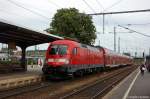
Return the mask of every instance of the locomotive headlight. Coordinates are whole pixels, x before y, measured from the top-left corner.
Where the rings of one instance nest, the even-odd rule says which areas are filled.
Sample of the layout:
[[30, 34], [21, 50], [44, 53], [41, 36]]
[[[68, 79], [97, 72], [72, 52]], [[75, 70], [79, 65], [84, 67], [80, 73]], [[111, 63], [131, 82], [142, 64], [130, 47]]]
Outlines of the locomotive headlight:
[[54, 62], [54, 59], [50, 59], [49, 57], [48, 62]]
[[49, 57], [48, 62], [62, 62], [66, 64], [69, 64], [69, 59], [64, 58], [58, 59], [54, 59], [50, 58]]
[[64, 62], [65, 64], [69, 64], [69, 60], [65, 58], [63, 59], [58, 59], [58, 62]]
[[65, 64], [69, 64], [69, 59], [66, 59], [65, 62]]

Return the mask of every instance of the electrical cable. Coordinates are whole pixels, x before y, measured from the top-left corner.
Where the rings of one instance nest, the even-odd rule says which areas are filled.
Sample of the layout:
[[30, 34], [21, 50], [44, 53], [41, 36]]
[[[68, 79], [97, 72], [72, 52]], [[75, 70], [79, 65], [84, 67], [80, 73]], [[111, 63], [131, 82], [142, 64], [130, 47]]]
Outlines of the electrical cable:
[[127, 24], [128, 26], [137, 25], [150, 25], [150, 23], [144, 23], [140, 24]]
[[15, 2], [11, 0], [6, 0], [9, 2], [15, 5], [28, 11], [39, 16], [44, 18], [44, 19], [48, 20], [51, 19], [47, 17], [42, 15], [42, 14], [36, 12], [27, 8], [24, 8], [26, 7], [19, 5], [21, 4], [15, 3]]
[[143, 33], [136, 31], [126, 27], [119, 25], [118, 26], [131, 31], [144, 36], [149, 37], [150, 37], [150, 35], [147, 35]]
[[124, 0], [119, 0], [104, 10], [105, 11], [111, 8], [112, 8], [117, 5], [122, 1]]
[[63, 8], [57, 4], [53, 2], [50, 3], [50, 0], [48, 0], [51, 5], [52, 3], [55, 7], [59, 8]]
[[119, 14], [132, 13], [137, 13], [146, 12], [150, 12], [150, 9], [146, 9], [142, 10], [137, 10], [125, 11], [112, 12], [101, 13], [97, 13], [87, 14], [88, 15], [102, 15], [115, 14]]
[[104, 8], [102, 4], [97, 0], [96, 1], [98, 4], [99, 5], [102, 7], [103, 11], [102, 12], [104, 11]]
[[95, 1], [103, 8], [103, 12], [105, 12], [107, 10], [120, 3], [122, 0], [120, 0], [113, 4], [109, 7], [105, 9], [104, 8], [102, 4], [97, 0]]
[[81, 0], [92, 10], [95, 14], [95, 10], [84, 0]]
[[[2, 13], [6, 13], [6, 14], [14, 16], [20, 18], [20, 17], [24, 17], [24, 15], [20, 14], [19, 15], [16, 13], [7, 11], [6, 9], [0, 9], [0, 10]], [[45, 20], [41, 20], [41, 22], [45, 24], [46, 23], [47, 23]], [[51, 17], [50, 19], [52, 19]], [[2, 20], [4, 20], [3, 18]], [[1, 19], [1, 18], [0, 17], [0, 19]]]

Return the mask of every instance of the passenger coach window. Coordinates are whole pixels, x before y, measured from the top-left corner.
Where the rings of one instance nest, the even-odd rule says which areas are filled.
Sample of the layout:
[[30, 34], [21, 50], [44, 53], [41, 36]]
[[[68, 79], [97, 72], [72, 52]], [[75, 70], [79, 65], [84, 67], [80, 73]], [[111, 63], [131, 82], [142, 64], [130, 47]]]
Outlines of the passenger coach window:
[[77, 54], [77, 48], [73, 48], [72, 54], [75, 55]]

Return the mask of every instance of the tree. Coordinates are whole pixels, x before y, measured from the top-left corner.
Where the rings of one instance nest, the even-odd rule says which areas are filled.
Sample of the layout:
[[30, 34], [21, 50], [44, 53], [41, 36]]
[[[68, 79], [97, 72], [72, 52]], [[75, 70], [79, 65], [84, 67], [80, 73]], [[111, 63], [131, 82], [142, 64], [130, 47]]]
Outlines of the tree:
[[84, 13], [79, 13], [78, 9], [72, 8], [69, 9], [66, 8], [64, 9], [57, 10], [57, 12], [54, 16], [50, 25], [50, 29], [49, 27], [46, 31], [56, 35], [69, 37], [74, 38], [78, 40], [82, 43], [88, 44], [92, 44], [94, 43], [96, 38], [96, 33], [95, 35], [96, 29], [94, 25], [93, 26], [92, 17], [88, 15], [87, 15]]

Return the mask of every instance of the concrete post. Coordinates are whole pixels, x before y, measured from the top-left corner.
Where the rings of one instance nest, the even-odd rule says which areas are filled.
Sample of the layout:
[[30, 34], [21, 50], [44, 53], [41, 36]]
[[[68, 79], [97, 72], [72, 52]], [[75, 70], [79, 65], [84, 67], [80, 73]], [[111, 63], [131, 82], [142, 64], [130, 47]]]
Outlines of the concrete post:
[[21, 47], [22, 51], [22, 55], [21, 60], [21, 65], [24, 69], [26, 72], [27, 70], [26, 57], [26, 47], [24, 46]]

